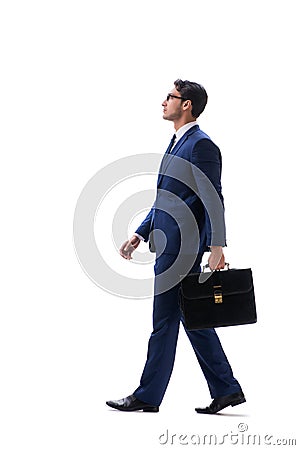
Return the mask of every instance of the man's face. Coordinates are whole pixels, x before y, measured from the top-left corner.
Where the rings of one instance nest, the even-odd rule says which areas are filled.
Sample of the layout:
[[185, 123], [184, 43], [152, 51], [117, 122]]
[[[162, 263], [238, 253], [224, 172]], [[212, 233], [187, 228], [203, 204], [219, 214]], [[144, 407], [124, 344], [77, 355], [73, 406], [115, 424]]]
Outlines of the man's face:
[[179, 98], [172, 97], [172, 95], [177, 97], [181, 97], [181, 93], [177, 91], [175, 87], [169, 92], [169, 93], [167, 97], [163, 102], [162, 104], [163, 108], [163, 119], [172, 121], [180, 119], [183, 113], [182, 106], [183, 101]]

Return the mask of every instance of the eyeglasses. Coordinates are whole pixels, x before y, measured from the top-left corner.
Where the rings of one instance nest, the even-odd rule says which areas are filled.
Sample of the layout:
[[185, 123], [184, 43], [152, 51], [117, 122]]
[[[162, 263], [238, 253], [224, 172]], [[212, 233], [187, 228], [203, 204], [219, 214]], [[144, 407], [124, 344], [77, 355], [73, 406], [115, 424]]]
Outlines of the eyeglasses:
[[183, 100], [187, 100], [186, 98], [178, 96], [172, 94], [168, 94], [166, 98], [166, 99], [168, 102], [170, 98], [174, 98]]

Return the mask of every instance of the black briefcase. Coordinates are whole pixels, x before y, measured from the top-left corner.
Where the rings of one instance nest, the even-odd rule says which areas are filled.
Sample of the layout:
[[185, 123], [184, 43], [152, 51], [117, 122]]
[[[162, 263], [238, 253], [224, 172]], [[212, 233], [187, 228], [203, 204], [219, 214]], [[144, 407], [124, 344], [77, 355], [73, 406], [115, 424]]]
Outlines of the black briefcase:
[[257, 319], [252, 271], [250, 269], [231, 269], [219, 271], [196, 273], [192, 273], [188, 275], [181, 281], [180, 296], [180, 305], [184, 319], [185, 325], [188, 330], [194, 330], [208, 328], [222, 327], [255, 323]]

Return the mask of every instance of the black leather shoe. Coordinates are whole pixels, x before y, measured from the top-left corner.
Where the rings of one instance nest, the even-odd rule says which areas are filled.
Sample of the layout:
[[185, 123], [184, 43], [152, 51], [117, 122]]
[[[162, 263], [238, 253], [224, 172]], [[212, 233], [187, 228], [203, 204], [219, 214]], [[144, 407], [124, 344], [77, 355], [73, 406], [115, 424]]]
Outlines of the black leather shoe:
[[244, 395], [242, 391], [240, 391], [240, 392], [225, 396], [221, 397], [215, 398], [209, 406], [205, 408], [195, 408], [195, 409], [197, 413], [208, 414], [215, 414], [225, 408], [229, 406], [235, 406], [240, 404], [246, 402], [245, 396]]
[[107, 401], [106, 404], [111, 407], [117, 409], [121, 411], [134, 411], [143, 410], [143, 412], [158, 412], [160, 407], [156, 406], [150, 405], [139, 400], [133, 395], [131, 395], [127, 397], [119, 400], [113, 401]]

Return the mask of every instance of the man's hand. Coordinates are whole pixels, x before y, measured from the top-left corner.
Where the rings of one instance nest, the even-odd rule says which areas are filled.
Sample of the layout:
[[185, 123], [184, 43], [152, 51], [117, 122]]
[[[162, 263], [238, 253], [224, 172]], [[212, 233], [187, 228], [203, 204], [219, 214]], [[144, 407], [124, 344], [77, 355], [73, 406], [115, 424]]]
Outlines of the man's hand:
[[123, 243], [119, 250], [120, 255], [125, 259], [129, 260], [132, 259], [132, 256], [131, 256], [133, 252], [138, 246], [140, 242], [140, 239], [136, 236], [134, 235], [128, 240]]
[[211, 249], [211, 253], [208, 259], [208, 263], [211, 270], [216, 270], [223, 269], [225, 266], [225, 258], [223, 252], [223, 250], [221, 246], [212, 246]]

